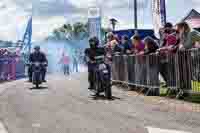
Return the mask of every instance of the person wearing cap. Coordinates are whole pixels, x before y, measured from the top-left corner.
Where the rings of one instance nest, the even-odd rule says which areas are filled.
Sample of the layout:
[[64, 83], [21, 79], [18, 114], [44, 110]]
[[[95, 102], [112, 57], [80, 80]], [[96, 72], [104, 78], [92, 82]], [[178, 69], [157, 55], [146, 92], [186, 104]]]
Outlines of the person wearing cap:
[[175, 33], [175, 30], [173, 28], [173, 24], [169, 22], [167, 22], [164, 26], [164, 27], [160, 29], [159, 34], [160, 32], [160, 47], [163, 47], [165, 45], [166, 41], [167, 40], [165, 40], [167, 35]]
[[[34, 48], [34, 52], [30, 54], [29, 58], [29, 62], [38, 62], [43, 63], [44, 62], [48, 63], [48, 61], [45, 54], [44, 53], [40, 51], [40, 46], [35, 46]], [[28, 69], [29, 82], [32, 82], [32, 67], [31, 65]], [[46, 82], [45, 78], [46, 74], [46, 70], [47, 71], [45, 67], [42, 69], [42, 78], [43, 82]]]

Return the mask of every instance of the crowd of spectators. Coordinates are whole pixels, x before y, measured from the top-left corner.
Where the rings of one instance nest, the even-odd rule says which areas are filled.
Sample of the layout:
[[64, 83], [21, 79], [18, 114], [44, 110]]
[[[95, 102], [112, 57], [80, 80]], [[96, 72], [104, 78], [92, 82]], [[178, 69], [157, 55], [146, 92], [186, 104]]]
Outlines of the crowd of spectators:
[[[184, 74], [179, 74], [179, 78], [177, 79], [184, 81], [191, 81], [191, 73], [189, 68], [188, 67], [188, 63], [190, 62], [190, 58], [187, 56], [181, 56], [177, 58], [179, 59], [178, 64], [180, 66], [176, 66], [175, 61], [175, 56], [174, 56], [177, 52], [181, 53], [181, 51], [186, 51], [195, 48], [200, 48], [200, 34], [197, 30], [190, 29], [189, 25], [185, 22], [181, 22], [176, 25], [174, 25], [171, 23], [166, 23], [164, 27], [160, 29], [159, 34], [160, 32], [160, 39], [156, 40], [149, 36], [143, 39], [141, 39], [139, 34], [137, 34], [137, 33], [130, 38], [129, 37], [125, 35], [121, 37], [112, 33], [109, 33], [107, 37], [108, 39], [106, 45], [105, 45], [108, 50], [108, 54], [119, 53], [129, 55], [141, 56], [151, 55], [149, 54], [154, 54], [159, 56], [159, 63], [156, 67], [152, 67], [153, 71], [158, 71], [166, 82], [167, 86], [175, 86], [177, 78], [175, 71], [176, 68], [181, 69], [178, 71], [183, 71]], [[136, 81], [141, 84], [142, 77], [144, 78], [146, 72], [142, 63], [136, 61], [137, 67], [135, 72], [136, 77]], [[191, 83], [185, 83], [178, 87], [183, 88], [191, 88]], [[155, 79], [155, 74], [154, 77], [153, 79]]]
[[135, 54], [135, 55], [139, 54], [143, 54], [156, 53], [157, 51], [162, 52], [170, 52], [174, 53], [178, 50], [188, 49], [195, 48], [200, 48], [200, 34], [198, 31], [190, 29], [189, 25], [185, 22], [181, 22], [174, 26], [170, 23], [166, 23], [164, 27], [160, 29], [160, 36], [159, 41], [152, 39], [154, 38], [148, 37], [144, 38], [143, 40], [141, 39], [139, 34], [136, 34], [129, 38], [125, 35], [121, 37], [117, 35], [116, 35], [111, 32], [107, 34], [107, 39], [106, 48], [107, 46], [109, 52], [112, 53], [119, 52], [125, 54]]
[[0, 82], [6, 80], [15, 79], [16, 77], [16, 71], [22, 71], [18, 69], [15, 67], [20, 64], [20, 65], [22, 64], [20, 60], [20, 53], [19, 49], [15, 49], [15, 50], [4, 48], [0, 48]]
[[10, 57], [14, 57], [19, 56], [20, 52], [18, 49], [14, 50], [12, 50], [4, 48], [0, 48], [0, 60], [1, 58]]

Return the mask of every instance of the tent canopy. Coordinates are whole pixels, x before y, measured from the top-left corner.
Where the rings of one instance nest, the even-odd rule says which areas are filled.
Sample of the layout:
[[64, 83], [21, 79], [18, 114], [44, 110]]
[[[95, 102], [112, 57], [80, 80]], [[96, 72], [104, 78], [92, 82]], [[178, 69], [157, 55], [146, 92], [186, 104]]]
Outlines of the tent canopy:
[[[141, 39], [143, 39], [148, 36], [153, 37], [151, 38], [157, 39], [154, 34], [154, 31], [150, 29], [139, 29], [137, 30], [139, 35], [140, 35]], [[125, 35], [129, 37], [130, 39], [135, 33], [135, 29], [126, 29], [128, 30], [123, 30], [113, 31], [113, 33], [119, 35], [117, 36], [121, 36], [121, 37]]]

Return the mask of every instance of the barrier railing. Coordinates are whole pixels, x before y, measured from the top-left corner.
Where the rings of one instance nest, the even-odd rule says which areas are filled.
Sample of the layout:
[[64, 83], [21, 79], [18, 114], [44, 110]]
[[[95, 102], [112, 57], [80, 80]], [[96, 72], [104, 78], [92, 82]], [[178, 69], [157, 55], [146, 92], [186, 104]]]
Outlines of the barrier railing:
[[112, 80], [115, 82], [119, 82], [127, 84], [146, 89], [147, 94], [153, 90], [154, 95], [159, 95], [159, 91], [161, 87], [159, 76], [160, 74], [163, 78], [166, 84], [166, 88], [170, 91], [175, 90], [177, 96], [182, 95], [186, 95], [190, 93], [200, 93], [200, 49], [194, 49], [186, 51], [180, 51], [176, 53], [155, 54], [145, 55], [116, 55], [113, 57], [112, 70]]
[[0, 57], [0, 81], [5, 81], [14, 80], [25, 77], [25, 67], [24, 62], [21, 57], [13, 56], [14, 57], [4, 56], [2, 57]]

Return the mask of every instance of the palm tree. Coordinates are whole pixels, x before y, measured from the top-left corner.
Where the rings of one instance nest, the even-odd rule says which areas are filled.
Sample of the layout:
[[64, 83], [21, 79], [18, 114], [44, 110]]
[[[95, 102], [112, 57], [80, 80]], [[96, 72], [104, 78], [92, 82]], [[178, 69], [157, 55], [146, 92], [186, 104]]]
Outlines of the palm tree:
[[73, 28], [71, 24], [65, 24], [63, 25], [64, 33], [66, 38], [69, 39], [72, 37], [73, 32]]
[[81, 36], [86, 34], [87, 32], [86, 25], [82, 23], [78, 22], [73, 25], [73, 30], [74, 38], [80, 38]]
[[118, 22], [119, 21], [114, 18], [112, 18], [110, 19], [110, 23], [112, 26], [112, 30], [114, 31], [116, 27], [116, 25]]
[[76, 39], [81, 40], [83, 38], [88, 36], [88, 23], [84, 23], [78, 22], [76, 23], [72, 24], [74, 25], [69, 24], [65, 24], [61, 27], [60, 28], [54, 29], [53, 34], [54, 38], [59, 39], [64, 39], [71, 40]]

